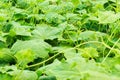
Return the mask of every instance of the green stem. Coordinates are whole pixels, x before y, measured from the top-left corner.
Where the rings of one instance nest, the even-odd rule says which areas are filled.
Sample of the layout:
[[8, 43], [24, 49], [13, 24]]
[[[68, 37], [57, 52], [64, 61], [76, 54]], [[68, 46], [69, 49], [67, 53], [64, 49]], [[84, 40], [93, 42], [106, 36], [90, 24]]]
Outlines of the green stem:
[[106, 56], [103, 60], [102, 63], [104, 63], [107, 58], [110, 54], [113, 49], [120, 40], [120, 38], [119, 38], [112, 47]]
[[78, 49], [78, 47], [79, 47], [86, 44], [90, 43], [94, 43], [92, 44], [97, 43], [101, 44], [110, 49], [112, 49], [112, 48], [103, 42], [93, 41], [88, 41], [90, 42], [85, 42], [80, 44], [73, 48], [69, 48], [65, 50], [63, 50], [51, 57], [41, 62], [31, 65], [30, 65], [25, 68], [28, 68], [38, 66], [44, 64], [44, 63], [49, 61], [50, 60], [54, 58], [60, 54], [64, 53], [65, 51], [74, 49]]
[[50, 60], [54, 58], [60, 54], [62, 53], [58, 53], [53, 56], [39, 63], [35, 63], [37, 64], [30, 65], [25, 68], [28, 68], [38, 66], [44, 64], [44, 63], [49, 61]]
[[118, 11], [118, 0], [116, 0], [116, 14]]

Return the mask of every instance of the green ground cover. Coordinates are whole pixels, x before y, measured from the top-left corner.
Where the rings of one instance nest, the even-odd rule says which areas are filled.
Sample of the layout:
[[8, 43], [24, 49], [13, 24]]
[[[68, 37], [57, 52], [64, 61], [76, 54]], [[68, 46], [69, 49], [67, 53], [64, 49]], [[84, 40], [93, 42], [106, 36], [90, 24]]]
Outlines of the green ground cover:
[[0, 0], [0, 80], [120, 80], [120, 0]]

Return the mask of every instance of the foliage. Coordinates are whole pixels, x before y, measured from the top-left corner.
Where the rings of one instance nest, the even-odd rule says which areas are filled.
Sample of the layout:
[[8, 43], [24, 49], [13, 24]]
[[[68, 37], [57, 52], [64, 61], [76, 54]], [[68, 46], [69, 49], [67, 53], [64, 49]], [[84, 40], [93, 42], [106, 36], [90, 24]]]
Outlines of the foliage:
[[0, 80], [120, 80], [120, 36], [119, 38], [120, 32], [120, 0], [0, 0], [0, 64]]

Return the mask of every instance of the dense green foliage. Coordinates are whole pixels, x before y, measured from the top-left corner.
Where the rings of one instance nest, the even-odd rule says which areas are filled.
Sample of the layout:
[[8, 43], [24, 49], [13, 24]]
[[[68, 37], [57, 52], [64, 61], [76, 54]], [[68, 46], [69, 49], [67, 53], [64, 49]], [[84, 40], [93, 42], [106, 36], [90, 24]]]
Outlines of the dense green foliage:
[[0, 80], [120, 80], [120, 22], [120, 0], [0, 0]]

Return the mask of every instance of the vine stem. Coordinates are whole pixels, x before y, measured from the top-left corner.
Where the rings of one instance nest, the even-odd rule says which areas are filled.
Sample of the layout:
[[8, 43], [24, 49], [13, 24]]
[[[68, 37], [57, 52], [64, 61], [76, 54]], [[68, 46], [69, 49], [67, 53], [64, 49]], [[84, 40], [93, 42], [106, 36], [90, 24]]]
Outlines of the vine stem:
[[51, 57], [39, 63], [38, 63], [31, 65], [27, 66], [26, 68], [34, 67], [40, 65], [41, 65], [50, 60], [54, 58], [60, 54], [62, 54], [60, 52]]
[[116, 12], [118, 12], [118, 0], [116, 0]]
[[53, 56], [43, 61], [32, 65], [26, 66], [26, 68], [34, 67], [37, 66], [41, 65], [50, 60], [54, 58], [60, 54], [61, 54], [65, 51], [69, 50], [76, 49], [81, 46], [89, 43], [97, 43], [101, 44], [110, 49], [113, 49], [115, 47], [112, 48], [103, 42], [95, 41], [87, 41], [89, 42], [85, 42], [75, 46], [74, 48], [70, 48], [65, 50], [63, 50], [59, 52]]
[[120, 40], [120, 38], [119, 38], [112, 47], [108, 53], [103, 60], [102, 63], [104, 63], [107, 58], [110, 54], [113, 49]]

